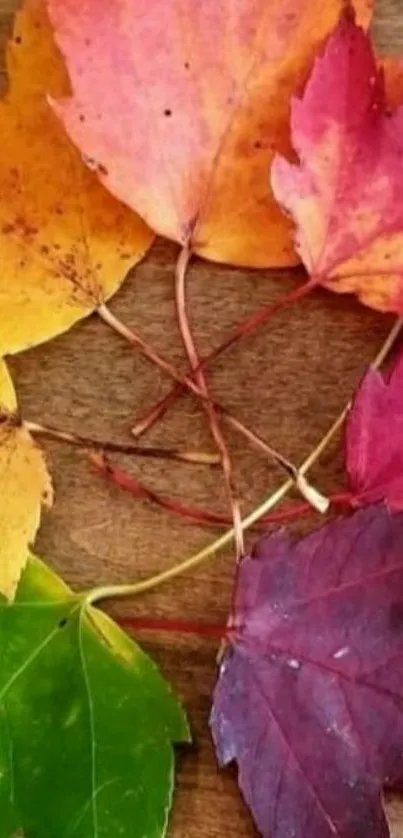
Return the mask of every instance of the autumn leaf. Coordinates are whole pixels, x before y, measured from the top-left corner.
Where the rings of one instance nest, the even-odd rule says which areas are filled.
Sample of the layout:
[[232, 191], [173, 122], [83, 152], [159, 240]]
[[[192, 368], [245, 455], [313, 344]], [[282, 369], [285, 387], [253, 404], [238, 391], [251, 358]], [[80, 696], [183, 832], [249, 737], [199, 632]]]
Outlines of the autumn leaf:
[[53, 496], [51, 482], [42, 453], [18, 415], [15, 392], [5, 363], [0, 359], [0, 492], [1, 496], [0, 511], [0, 592], [8, 598], [13, 597], [22, 570], [25, 565], [28, 547], [33, 541], [40, 522], [41, 504], [51, 505]]
[[403, 551], [403, 514], [391, 515], [383, 505], [361, 509], [351, 517], [331, 523], [298, 542], [283, 530], [259, 542], [252, 558], [245, 558], [239, 567], [229, 649], [222, 662], [210, 721], [220, 763], [238, 762], [240, 787], [263, 838], [360, 838], [387, 838], [388, 830], [382, 807], [382, 786], [401, 787], [403, 776]]
[[355, 292], [365, 304], [381, 310], [403, 312], [403, 108], [391, 113], [385, 95], [383, 72], [377, 65], [369, 38], [347, 15], [342, 20], [317, 61], [302, 98], [293, 99], [291, 122], [293, 144], [299, 158], [299, 164], [290, 163], [280, 156], [275, 159], [272, 170], [272, 184], [277, 198], [291, 215], [296, 225], [295, 241], [297, 250], [314, 282], [338, 292]]
[[164, 834], [173, 791], [173, 762], [172, 743], [190, 740], [184, 712], [152, 661], [105, 614], [85, 605], [84, 598], [74, 594], [38, 559], [31, 557], [19, 586], [15, 603], [11, 606], [0, 602], [0, 633], [2, 653], [0, 675], [0, 781], [1, 837], [8, 838], [20, 830], [26, 838], [49, 838], [49, 834], [79, 838], [101, 835], [105, 838], [142, 838], [161, 838]]
[[[289, 234], [290, 228], [268, 191], [268, 170], [275, 151], [289, 150], [288, 110], [289, 97], [304, 77], [318, 45], [335, 25], [345, 0], [270, 0], [219, 0], [181, 3], [173, 0], [85, 0], [47, 0], [58, 44], [66, 58], [74, 96], [54, 105], [75, 143], [97, 168], [98, 175], [111, 192], [137, 211], [156, 232], [191, 247], [193, 251], [209, 259], [256, 267], [293, 264], [296, 260]], [[371, 2], [357, 0], [361, 21], [369, 22]]]
[[355, 501], [357, 505], [385, 499], [391, 509], [403, 509], [403, 354], [401, 354], [390, 375], [385, 376], [379, 371], [371, 369], [367, 372], [355, 395], [346, 426], [346, 463], [351, 489], [356, 497]]
[[384, 71], [387, 101], [393, 108], [403, 104], [403, 59], [390, 56], [384, 58], [383, 58], [381, 63]]
[[10, 78], [8, 95], [0, 105], [0, 123], [2, 138], [2, 153], [0, 163], [0, 247], [2, 268], [0, 278], [1, 319], [0, 354], [15, 352], [54, 336], [94, 310], [117, 290], [129, 270], [144, 254], [151, 242], [151, 234], [137, 217], [109, 195], [84, 164], [79, 154], [64, 132], [47, 101], [47, 92], [55, 96], [68, 95], [69, 87], [61, 59], [52, 40], [43, 0], [27, 0], [24, 10], [17, 15], [13, 37], [8, 46], [7, 63]]

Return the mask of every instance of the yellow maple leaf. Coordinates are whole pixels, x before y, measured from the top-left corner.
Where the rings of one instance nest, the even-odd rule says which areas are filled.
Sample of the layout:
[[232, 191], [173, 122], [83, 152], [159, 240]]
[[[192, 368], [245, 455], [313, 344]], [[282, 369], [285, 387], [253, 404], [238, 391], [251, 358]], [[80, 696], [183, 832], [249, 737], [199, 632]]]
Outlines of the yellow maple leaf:
[[16, 395], [5, 362], [0, 359], [0, 592], [9, 599], [13, 597], [23, 568], [26, 563], [29, 545], [33, 542], [40, 520], [41, 504], [51, 505], [53, 497], [51, 482], [42, 453], [18, 415]]
[[152, 234], [141, 220], [106, 191], [93, 172], [89, 171], [52, 111], [47, 97], [66, 95], [69, 91], [69, 85], [60, 56], [53, 42], [44, 4], [41, 0], [29, 0], [17, 16], [13, 36], [8, 46], [7, 61], [10, 83], [6, 99], [0, 103], [0, 124], [2, 139], [2, 152], [0, 162], [0, 251], [1, 261], [0, 284], [0, 355], [16, 352], [43, 341], [63, 331], [94, 310], [117, 290], [129, 270], [145, 253], [152, 241]]

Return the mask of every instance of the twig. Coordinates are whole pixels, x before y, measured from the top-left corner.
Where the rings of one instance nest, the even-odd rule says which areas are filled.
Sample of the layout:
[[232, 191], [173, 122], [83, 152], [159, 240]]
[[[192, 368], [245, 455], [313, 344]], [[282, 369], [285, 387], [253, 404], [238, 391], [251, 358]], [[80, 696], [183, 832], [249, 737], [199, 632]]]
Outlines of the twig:
[[219, 465], [221, 461], [219, 456], [213, 453], [190, 451], [183, 451], [175, 448], [169, 449], [158, 447], [146, 447], [133, 444], [118, 443], [103, 439], [96, 440], [89, 437], [28, 421], [24, 421], [24, 425], [31, 434], [65, 443], [74, 447], [91, 450], [101, 450], [111, 453], [117, 453], [145, 458], [168, 459], [193, 464], [210, 465], [214, 466]]
[[[244, 321], [215, 349], [200, 359], [200, 369], [204, 369], [231, 347], [241, 338], [249, 334], [268, 320], [270, 316], [282, 310], [287, 306], [301, 299], [309, 293], [315, 285], [314, 281], [310, 279], [305, 283], [298, 287], [275, 303], [269, 305], [265, 305], [260, 308]], [[158, 402], [141, 417], [132, 428], [133, 435], [138, 438], [147, 431], [160, 419], [179, 396], [184, 392], [185, 388], [183, 384], [177, 384]]]
[[206, 378], [200, 364], [196, 345], [191, 330], [187, 314], [186, 297], [186, 273], [191, 254], [189, 249], [185, 246], [182, 250], [177, 261], [175, 273], [175, 295], [178, 324], [182, 342], [199, 390], [203, 395], [203, 405], [210, 427], [211, 434], [220, 454], [227, 495], [232, 517], [236, 554], [238, 560], [244, 555], [244, 545], [241, 518], [240, 505], [234, 481], [230, 454], [222, 432], [216, 411], [212, 403]]

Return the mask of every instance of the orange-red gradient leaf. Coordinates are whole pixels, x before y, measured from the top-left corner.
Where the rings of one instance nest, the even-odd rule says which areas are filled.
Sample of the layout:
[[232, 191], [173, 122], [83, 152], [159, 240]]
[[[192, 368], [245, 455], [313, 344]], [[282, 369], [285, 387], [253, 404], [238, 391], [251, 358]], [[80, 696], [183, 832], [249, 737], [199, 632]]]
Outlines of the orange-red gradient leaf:
[[[275, 151], [287, 152], [289, 97], [302, 82], [318, 46], [335, 25], [346, 0], [165, 0], [47, 0], [58, 43], [65, 56], [73, 90], [73, 97], [54, 104], [75, 143], [97, 167], [99, 176], [112, 192], [134, 209], [159, 233], [183, 244], [190, 243], [193, 251], [209, 259], [250, 266], [285, 266], [296, 262], [288, 224], [274, 202], [269, 185], [269, 167]], [[369, 0], [357, 0], [357, 10], [365, 24], [370, 18]]]

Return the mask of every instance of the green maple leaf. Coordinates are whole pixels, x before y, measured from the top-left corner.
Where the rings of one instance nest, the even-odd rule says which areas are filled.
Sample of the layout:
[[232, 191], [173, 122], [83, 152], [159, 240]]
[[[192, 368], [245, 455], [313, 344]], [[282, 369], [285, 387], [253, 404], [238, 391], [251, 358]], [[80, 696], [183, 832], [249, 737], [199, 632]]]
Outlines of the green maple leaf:
[[28, 838], [160, 838], [164, 833], [171, 802], [174, 778], [173, 742], [189, 741], [189, 732], [184, 711], [151, 660], [103, 613], [85, 604], [83, 598], [72, 593], [59, 578], [37, 559], [32, 557], [21, 580], [14, 603], [0, 602], [0, 838], [8, 838], [19, 829]]

